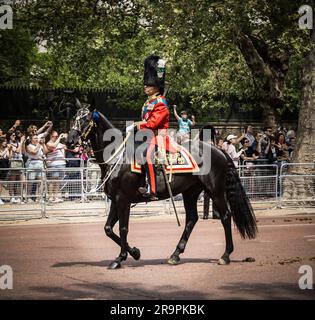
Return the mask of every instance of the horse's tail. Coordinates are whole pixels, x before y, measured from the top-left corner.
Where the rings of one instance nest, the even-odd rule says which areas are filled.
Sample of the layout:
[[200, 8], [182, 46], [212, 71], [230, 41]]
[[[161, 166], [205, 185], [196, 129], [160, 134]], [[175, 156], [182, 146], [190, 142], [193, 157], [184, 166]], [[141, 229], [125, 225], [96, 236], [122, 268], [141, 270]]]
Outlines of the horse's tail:
[[228, 161], [228, 168], [226, 178], [226, 191], [231, 213], [234, 221], [242, 237], [252, 239], [256, 237], [257, 229], [256, 221], [253, 209], [246, 194], [240, 179], [236, 168], [230, 156], [226, 154], [226, 157]]

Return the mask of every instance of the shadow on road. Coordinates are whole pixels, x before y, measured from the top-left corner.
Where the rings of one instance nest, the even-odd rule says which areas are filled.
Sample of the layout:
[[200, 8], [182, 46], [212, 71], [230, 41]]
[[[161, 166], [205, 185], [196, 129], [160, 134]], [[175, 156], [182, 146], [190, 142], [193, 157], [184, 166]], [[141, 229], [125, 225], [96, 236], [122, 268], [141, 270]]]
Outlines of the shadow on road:
[[[101, 261], [84, 261], [64, 262], [60, 262], [53, 265], [50, 267], [57, 268], [61, 267], [82, 266], [86, 266], [107, 267], [113, 260], [103, 260]], [[139, 261], [135, 261], [129, 258], [126, 262], [123, 262], [123, 266], [138, 267], [151, 266], [160, 265], [164, 265], [162, 264], [168, 265], [166, 259], [143, 259]], [[197, 263], [208, 263], [217, 264], [218, 259], [214, 259], [188, 258], [183, 258], [180, 260], [180, 264]], [[231, 263], [243, 263], [243, 260], [231, 260]]]
[[[297, 299], [315, 299], [315, 290], [303, 290], [299, 289], [298, 284], [290, 283], [277, 282], [269, 283], [259, 283], [236, 282], [224, 285], [217, 288], [226, 292], [226, 296], [228, 297], [232, 295], [234, 299], [267, 299], [274, 300]], [[235, 293], [239, 292], [239, 296]]]
[[175, 299], [179, 300], [184, 299], [193, 300], [198, 299], [202, 300], [213, 299], [257, 299], [261, 300], [268, 299], [276, 300], [289, 299], [315, 299], [314, 290], [300, 290], [295, 284], [278, 282], [272, 283], [258, 283], [236, 282], [216, 288], [210, 292], [201, 292], [197, 290], [184, 290], [178, 287], [170, 285], [165, 286], [155, 286], [150, 289], [144, 287], [138, 283], [117, 284], [110, 282], [91, 283], [86, 281], [82, 281], [67, 287], [41, 286], [28, 288], [33, 292], [32, 296], [41, 299], [110, 299], [126, 299], [130, 300], [137, 299], [144, 300], [148, 299], [152, 300]]
[[144, 300], [148, 299], [152, 300], [175, 299], [199, 299], [206, 300], [208, 295], [195, 290], [183, 290], [177, 287], [169, 285], [170, 286], [155, 286], [151, 289], [145, 288], [137, 283], [128, 283], [124, 285], [121, 285], [110, 282], [102, 282], [98, 283], [82, 282], [83, 283], [73, 284], [70, 288], [47, 286], [41, 286], [28, 288], [31, 290], [42, 299], [106, 299], [110, 300], [115, 299], [131, 300], [136, 299]]

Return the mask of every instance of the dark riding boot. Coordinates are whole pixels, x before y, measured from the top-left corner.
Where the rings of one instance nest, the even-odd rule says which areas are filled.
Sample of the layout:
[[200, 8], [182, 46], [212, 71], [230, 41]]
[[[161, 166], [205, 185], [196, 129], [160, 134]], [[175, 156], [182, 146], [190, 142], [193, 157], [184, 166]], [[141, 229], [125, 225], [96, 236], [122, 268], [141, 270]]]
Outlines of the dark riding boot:
[[[158, 200], [155, 189], [156, 187], [156, 170], [154, 165], [150, 168], [148, 164], [145, 164], [146, 174], [146, 183], [145, 187], [139, 187], [138, 190], [143, 196], [143, 197], [148, 198], [153, 201], [156, 200]], [[154, 186], [154, 188], [151, 187]]]

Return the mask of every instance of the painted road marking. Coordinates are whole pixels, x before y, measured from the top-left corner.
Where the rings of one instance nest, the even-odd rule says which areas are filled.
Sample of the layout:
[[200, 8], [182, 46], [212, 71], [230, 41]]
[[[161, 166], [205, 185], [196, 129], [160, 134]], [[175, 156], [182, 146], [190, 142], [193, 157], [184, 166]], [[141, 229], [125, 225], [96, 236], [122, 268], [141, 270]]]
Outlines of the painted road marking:
[[309, 237], [315, 237], [315, 235], [305, 235], [304, 237], [308, 238]]
[[307, 239], [307, 241], [315, 241], [315, 239]]

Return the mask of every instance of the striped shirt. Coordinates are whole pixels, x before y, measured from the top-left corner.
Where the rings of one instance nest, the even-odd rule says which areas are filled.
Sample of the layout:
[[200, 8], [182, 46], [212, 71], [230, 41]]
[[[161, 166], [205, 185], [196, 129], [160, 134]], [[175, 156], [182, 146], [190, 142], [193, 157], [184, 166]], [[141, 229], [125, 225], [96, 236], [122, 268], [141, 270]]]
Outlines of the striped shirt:
[[46, 155], [47, 166], [50, 167], [56, 166], [59, 165], [66, 165], [65, 156], [65, 145], [58, 143], [58, 144], [54, 150], [48, 152]]

